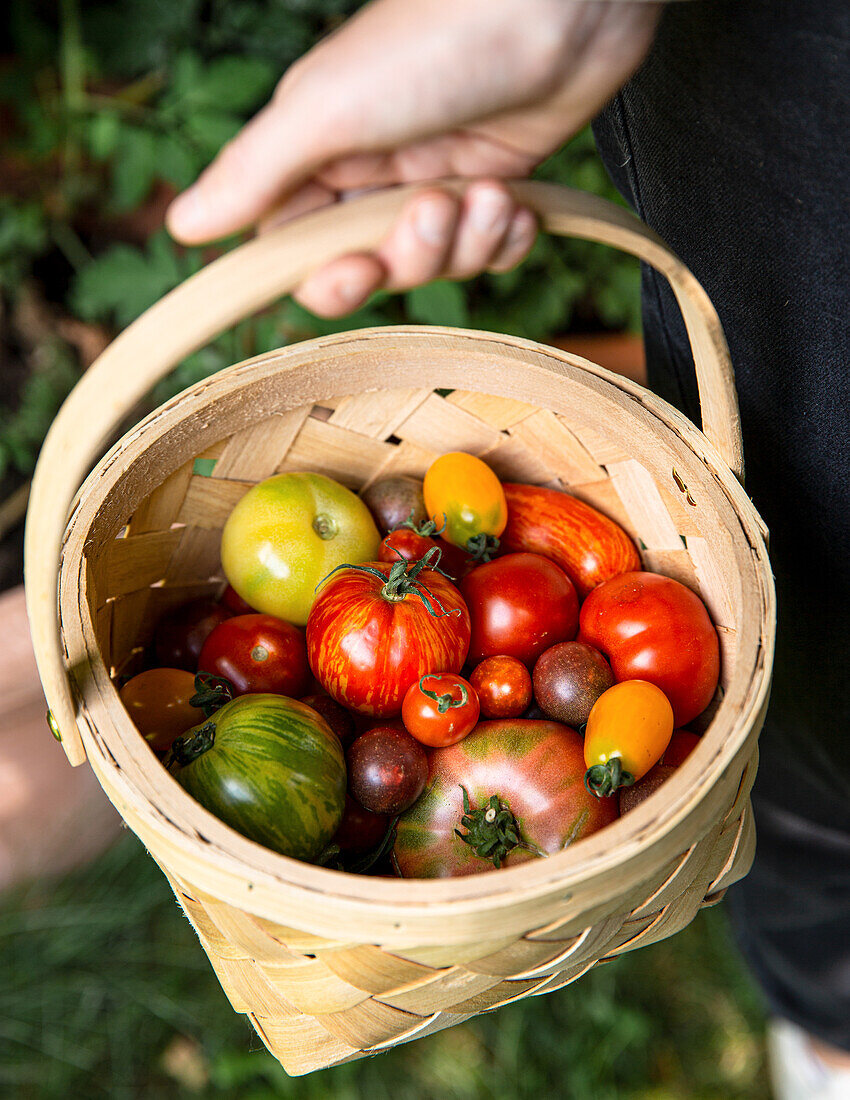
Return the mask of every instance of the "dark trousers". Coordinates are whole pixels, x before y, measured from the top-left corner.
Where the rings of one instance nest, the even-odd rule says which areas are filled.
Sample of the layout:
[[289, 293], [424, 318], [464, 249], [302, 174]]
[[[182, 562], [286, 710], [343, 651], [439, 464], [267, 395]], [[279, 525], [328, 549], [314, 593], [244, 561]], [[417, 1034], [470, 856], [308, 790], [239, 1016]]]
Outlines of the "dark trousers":
[[[697, 0], [669, 4], [648, 61], [594, 125], [598, 146], [616, 186], [644, 220], [682, 257], [707, 289], [722, 319], [735, 367], [743, 422], [748, 491], [771, 529], [771, 558], [777, 582], [779, 618], [774, 686], [754, 796], [758, 845], [754, 871], [728, 895], [740, 943], [774, 1010], [825, 1040], [850, 1050], [850, 431], [850, 3], [843, 0]], [[700, 423], [695, 381], [684, 328], [672, 294], [658, 275], [643, 271], [644, 325], [651, 387]]]

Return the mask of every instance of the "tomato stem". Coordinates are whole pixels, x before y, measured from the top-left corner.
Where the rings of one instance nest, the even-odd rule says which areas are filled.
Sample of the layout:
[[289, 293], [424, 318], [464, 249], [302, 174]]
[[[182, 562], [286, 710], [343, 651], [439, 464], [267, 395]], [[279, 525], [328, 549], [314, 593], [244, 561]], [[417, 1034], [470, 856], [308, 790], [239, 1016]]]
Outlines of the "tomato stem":
[[434, 546], [420, 560], [411, 563], [402, 558], [392, 564], [388, 575], [372, 565], [346, 563], [336, 567], [317, 585], [317, 590], [337, 571], [346, 569], [367, 573], [382, 581], [381, 596], [389, 602], [402, 602], [408, 595], [417, 594], [429, 613], [435, 617], [450, 615], [462, 615], [461, 607], [447, 611], [438, 599], [418, 577], [423, 570], [429, 570], [447, 576], [438, 568], [442, 553], [440, 547]]
[[633, 785], [635, 781], [635, 776], [624, 770], [620, 758], [614, 755], [609, 761], [591, 766], [585, 774], [584, 781], [586, 789], [598, 798], [610, 796], [621, 787]]
[[474, 560], [484, 563], [489, 562], [499, 549], [500, 541], [497, 537], [484, 533], [480, 533], [472, 536], [467, 540], [466, 550]]
[[470, 807], [468, 791], [462, 784], [464, 814], [460, 825], [468, 831], [464, 833], [455, 828], [455, 834], [465, 843], [472, 847], [476, 855], [493, 863], [497, 870], [508, 854], [518, 847], [539, 857], [545, 858], [547, 853], [535, 845], [523, 839], [517, 819], [507, 804], [501, 801], [498, 795], [493, 794], [485, 805], [473, 811]]
[[162, 763], [170, 771], [173, 764], [183, 768], [214, 747], [216, 724], [212, 721], [176, 739]]
[[419, 680], [419, 687], [422, 694], [430, 698], [436, 702], [439, 714], [444, 714], [450, 709], [462, 707], [468, 702], [469, 694], [465, 686], [462, 682], [458, 682], [457, 686], [460, 690], [461, 694], [461, 700], [455, 700], [451, 692], [440, 694], [435, 691], [424, 688], [424, 681], [429, 678], [432, 674], [426, 674]]
[[201, 709], [206, 717], [210, 717], [218, 710], [233, 699], [233, 687], [227, 679], [207, 672], [198, 672], [194, 679], [195, 694], [189, 700], [191, 706]]
[[447, 524], [447, 516], [444, 511], [442, 524], [438, 527], [436, 522], [433, 518], [424, 521], [418, 525], [414, 522], [415, 511], [411, 511], [407, 519], [396, 527], [394, 531], [405, 529], [413, 530], [417, 534], [423, 537], [433, 537], [441, 535], [445, 531]]

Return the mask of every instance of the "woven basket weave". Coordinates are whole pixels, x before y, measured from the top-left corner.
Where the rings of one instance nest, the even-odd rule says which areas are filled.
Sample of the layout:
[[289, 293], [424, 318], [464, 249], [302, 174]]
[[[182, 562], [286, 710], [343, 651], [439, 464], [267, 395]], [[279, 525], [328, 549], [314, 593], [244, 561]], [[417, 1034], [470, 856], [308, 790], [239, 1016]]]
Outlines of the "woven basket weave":
[[[263, 1040], [290, 1073], [304, 1073], [417, 1038], [517, 999], [560, 988], [602, 960], [671, 935], [749, 869], [754, 843], [749, 797], [770, 681], [775, 615], [763, 524], [740, 486], [740, 437], [731, 368], [717, 317], [695, 279], [636, 218], [597, 199], [546, 185], [515, 184], [517, 199], [534, 207], [548, 230], [603, 241], [637, 254], [668, 276], [681, 304], [694, 351], [706, 436], [653, 394], [582, 359], [520, 339], [445, 329], [395, 328], [346, 333], [283, 349], [232, 367], [161, 407], [117, 443], [89, 476], [71, 507], [73, 493], [116, 425], [150, 385], [188, 352], [293, 286], [313, 267], [340, 251], [363, 249], [379, 241], [409, 191], [401, 188], [310, 216], [230, 253], [169, 295], [115, 341], [70, 396], [45, 443], [34, 484], [27, 533], [27, 595], [37, 659], [58, 734], [73, 764], [88, 759], [110, 798], [165, 872], [236, 1011], [247, 1013]], [[218, 540], [230, 508], [252, 484], [280, 470], [320, 470], [356, 489], [389, 474], [422, 475], [433, 458], [449, 449], [475, 453], [504, 478], [567, 489], [621, 523], [638, 542], [646, 568], [675, 577], [701, 593], [717, 625], [722, 649], [722, 686], [700, 745], [657, 794], [620, 820], [557, 856], [486, 875], [435, 882], [357, 877], [277, 856], [232, 831], [193, 801], [162, 768], [122, 708], [111, 678], [130, 665], [165, 609], [221, 588]]]

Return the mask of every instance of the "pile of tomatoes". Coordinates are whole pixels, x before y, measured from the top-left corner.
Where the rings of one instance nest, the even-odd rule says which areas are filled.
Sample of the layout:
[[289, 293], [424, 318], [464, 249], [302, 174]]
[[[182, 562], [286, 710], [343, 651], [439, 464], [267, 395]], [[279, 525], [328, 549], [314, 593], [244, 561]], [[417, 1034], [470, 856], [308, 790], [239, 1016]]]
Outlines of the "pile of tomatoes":
[[699, 741], [683, 727], [703, 712], [716, 694], [719, 670], [718, 637], [701, 599], [675, 580], [642, 570], [637, 548], [620, 526], [581, 501], [555, 489], [501, 482], [482, 460], [454, 452], [435, 460], [422, 482], [407, 477], [379, 480], [358, 495], [322, 474], [279, 474], [250, 489], [232, 511], [222, 534], [221, 559], [228, 586], [221, 599], [196, 601], [165, 616], [156, 629], [146, 670], [124, 683], [120, 695], [141, 733], [184, 789], [234, 829], [283, 854], [348, 870], [430, 877], [475, 873], [552, 855], [602, 827], [657, 788]]

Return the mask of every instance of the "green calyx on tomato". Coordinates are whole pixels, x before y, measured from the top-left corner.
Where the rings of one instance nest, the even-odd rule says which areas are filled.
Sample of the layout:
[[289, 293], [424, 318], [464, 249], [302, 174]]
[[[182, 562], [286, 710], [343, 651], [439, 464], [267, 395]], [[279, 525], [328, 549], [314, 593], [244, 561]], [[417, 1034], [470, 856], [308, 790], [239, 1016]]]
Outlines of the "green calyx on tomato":
[[456, 686], [461, 694], [459, 699], [455, 699], [452, 692], [441, 693], [425, 688], [425, 681], [432, 678], [427, 673], [419, 680], [419, 689], [421, 693], [436, 702], [438, 713], [445, 714], [449, 709], [465, 707], [469, 700], [469, 692], [461, 679], [457, 678]]
[[481, 858], [491, 861], [498, 870], [506, 855], [515, 849], [520, 848], [544, 859], [548, 853], [522, 839], [519, 826], [507, 803], [502, 802], [495, 793], [484, 806], [471, 810], [467, 789], [462, 784], [464, 814], [460, 823], [467, 833], [455, 828], [455, 834]]
[[466, 544], [466, 549], [475, 562], [490, 563], [500, 546], [500, 541], [498, 537], [484, 533], [480, 533], [470, 537]]
[[632, 786], [635, 782], [635, 776], [623, 769], [620, 757], [614, 756], [603, 764], [595, 764], [587, 770], [584, 780], [586, 789], [599, 798], [609, 796], [621, 787]]
[[233, 699], [234, 695], [232, 686], [227, 679], [210, 673], [201, 671], [194, 678], [195, 695], [189, 701], [191, 706], [201, 709], [206, 717], [211, 717], [214, 713]]
[[341, 570], [349, 570], [369, 574], [384, 582], [380, 591], [381, 597], [391, 603], [401, 603], [410, 595], [418, 595], [429, 614], [435, 617], [450, 615], [460, 616], [462, 612], [457, 608], [447, 611], [436, 597], [418, 577], [424, 569], [446, 576], [439, 567], [441, 552], [439, 547], [433, 547], [419, 561], [411, 563], [403, 559], [393, 563], [388, 576], [379, 570], [369, 565], [343, 564], [337, 567], [326, 576], [317, 588], [321, 587], [332, 576]]

